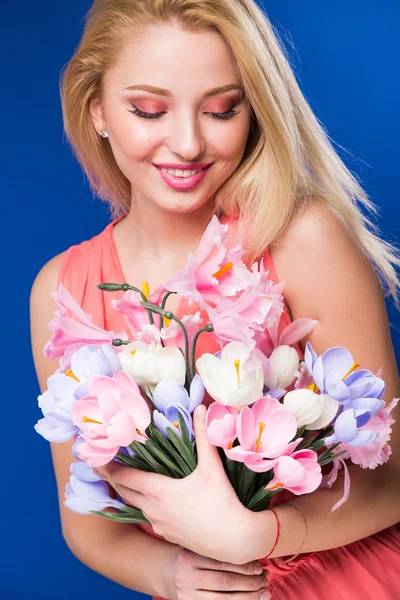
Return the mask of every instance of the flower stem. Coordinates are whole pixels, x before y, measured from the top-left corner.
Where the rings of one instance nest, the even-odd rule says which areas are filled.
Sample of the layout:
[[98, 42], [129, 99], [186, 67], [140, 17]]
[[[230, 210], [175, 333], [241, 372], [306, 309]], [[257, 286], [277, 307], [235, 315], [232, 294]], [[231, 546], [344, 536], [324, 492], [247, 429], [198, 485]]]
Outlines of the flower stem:
[[191, 373], [189, 361], [189, 343], [187, 331], [182, 321], [171, 312], [170, 311], [166, 311], [162, 308], [156, 305], [149, 303], [146, 301], [140, 304], [145, 308], [154, 312], [169, 320], [173, 320], [177, 322], [181, 328], [183, 332], [185, 341], [185, 348], [184, 359], [185, 357], [187, 375], [189, 386], [193, 378]]
[[[122, 284], [110, 283], [97, 284], [98, 288], [104, 291], [125, 291], [132, 290], [137, 292], [141, 295], [143, 302], [147, 302], [148, 300], [145, 294], [139, 289], [126, 283]], [[150, 309], [148, 309], [149, 318], [150, 324], [154, 324], [152, 313]]]
[[201, 333], [206, 332], [210, 332], [214, 331], [213, 325], [212, 324], [208, 324], [207, 326], [197, 331], [195, 335], [194, 336], [192, 344], [192, 352], [191, 356], [192, 368], [193, 378], [196, 373], [195, 360], [195, 354], [197, 342], [199, 337]]

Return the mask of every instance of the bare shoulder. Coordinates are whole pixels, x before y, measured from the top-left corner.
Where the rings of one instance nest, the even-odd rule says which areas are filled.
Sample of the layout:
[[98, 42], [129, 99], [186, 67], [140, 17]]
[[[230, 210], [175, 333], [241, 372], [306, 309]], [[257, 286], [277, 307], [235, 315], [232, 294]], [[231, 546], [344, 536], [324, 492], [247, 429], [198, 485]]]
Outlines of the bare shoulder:
[[328, 315], [334, 308], [336, 316], [341, 309], [355, 311], [362, 298], [372, 300], [371, 310], [378, 303], [382, 310], [383, 294], [380, 282], [375, 270], [366, 254], [342, 217], [335, 211], [317, 198], [313, 199], [301, 208], [278, 241], [271, 246], [271, 254], [279, 280], [286, 280], [285, 294], [294, 316], [308, 316], [320, 319]]

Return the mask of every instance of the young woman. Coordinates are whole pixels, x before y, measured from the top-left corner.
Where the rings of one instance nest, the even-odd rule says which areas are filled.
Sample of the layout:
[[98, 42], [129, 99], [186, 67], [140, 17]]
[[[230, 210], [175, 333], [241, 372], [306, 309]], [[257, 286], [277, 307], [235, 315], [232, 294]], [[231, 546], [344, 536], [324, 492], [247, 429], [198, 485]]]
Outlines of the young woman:
[[[111, 295], [95, 287], [101, 281], [140, 283], [147, 279], [152, 290], [184, 266], [188, 252], [194, 252], [213, 213], [244, 231], [248, 263], [263, 256], [272, 278], [286, 281], [285, 294], [292, 318], [311, 317], [320, 322], [301, 342], [302, 349], [308, 339], [319, 353], [336, 344], [348, 348], [362, 366], [375, 372], [383, 365], [387, 401], [400, 395], [399, 381], [385, 307], [383, 287], [398, 303], [397, 254], [378, 234], [359, 206], [374, 209], [368, 197], [335, 152], [301, 92], [282, 48], [267, 18], [252, 0], [96, 0], [89, 12], [82, 40], [63, 73], [61, 92], [65, 131], [95, 193], [110, 204], [113, 221], [99, 234], [54, 257], [38, 273], [31, 292], [32, 343], [36, 368], [42, 392], [56, 365], [42, 354], [55, 308], [52, 296], [60, 280], [99, 326], [117, 331], [124, 327], [122, 315], [109, 309]], [[74, 513], [63, 506], [65, 484], [69, 480], [72, 443], [52, 444], [64, 539], [73, 553], [86, 565], [126, 587], [155, 596], [182, 600], [223, 598], [227, 591], [236, 600], [264, 597], [276, 599], [394, 599], [400, 588], [399, 476], [400, 458], [399, 409], [395, 409], [390, 461], [375, 470], [351, 469], [351, 498], [333, 514], [330, 509], [343, 493], [343, 474], [330, 489], [320, 489], [277, 508], [282, 532], [267, 567], [268, 578], [255, 573], [255, 566], [273, 547], [277, 529], [272, 511], [239, 513], [231, 501], [209, 502], [213, 481], [218, 487], [217, 464], [211, 459], [191, 480], [191, 497], [196, 509], [187, 506], [189, 497], [163, 497], [164, 513], [182, 515], [170, 527], [185, 533], [179, 545], [148, 526], [128, 526]], [[123, 492], [146, 506], [155, 489], [140, 487], [134, 474]], [[275, 560], [295, 553], [305, 538], [303, 513], [309, 532], [300, 556], [286, 565]], [[179, 298], [171, 296], [169, 306], [174, 312], [186, 309]], [[120, 491], [119, 481], [108, 473], [109, 484]]]

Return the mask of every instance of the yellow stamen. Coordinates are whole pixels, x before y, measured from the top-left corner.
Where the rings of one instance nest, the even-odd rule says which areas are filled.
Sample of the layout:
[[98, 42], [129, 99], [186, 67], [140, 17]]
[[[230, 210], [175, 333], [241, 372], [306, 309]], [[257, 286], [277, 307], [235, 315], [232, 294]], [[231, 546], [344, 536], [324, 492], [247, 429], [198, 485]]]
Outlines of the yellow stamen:
[[281, 482], [277, 482], [277, 483], [272, 486], [273, 487], [268, 488], [269, 491], [277, 489], [284, 486], [283, 485]]
[[84, 416], [82, 420], [83, 420], [84, 423], [91, 423], [98, 424], [102, 424], [104, 423], [94, 420], [93, 420], [86, 416]]
[[229, 450], [232, 449], [233, 445], [233, 442], [229, 442], [228, 444], [228, 448]]
[[138, 435], [142, 435], [143, 436], [142, 432], [138, 429], [136, 427], [136, 433], [137, 431]]
[[129, 353], [130, 353], [130, 355], [134, 356], [137, 351], [136, 349], [132, 349]]
[[359, 363], [355, 362], [353, 365], [342, 379], [343, 380], [351, 374], [356, 368], [360, 366]]
[[233, 267], [233, 263], [232, 262], [228, 262], [215, 273], [212, 276], [218, 279], [227, 273]]
[[150, 290], [148, 281], [144, 280], [142, 284], [142, 292], [145, 296], [147, 301], [150, 294]]
[[312, 383], [312, 384], [306, 387], [306, 389], [308, 389], [314, 392], [315, 393], [317, 393], [319, 391], [317, 386], [315, 382]]
[[265, 427], [265, 423], [261, 422], [259, 424], [259, 435], [256, 441], [256, 445], [255, 452], [258, 452], [258, 450], [261, 445], [261, 439], [262, 433]]
[[173, 425], [179, 430], [180, 430], [179, 423], [177, 422], [172, 422]]
[[170, 326], [171, 320], [164, 317], [163, 316], [163, 321], [166, 328], [168, 328]]
[[70, 377], [77, 381], [77, 382], [81, 382], [80, 381], [76, 376], [71, 369], [68, 369], [65, 373], [65, 375]]
[[240, 383], [240, 360], [238, 359], [234, 361], [234, 365], [237, 373], [238, 383], [239, 385]]

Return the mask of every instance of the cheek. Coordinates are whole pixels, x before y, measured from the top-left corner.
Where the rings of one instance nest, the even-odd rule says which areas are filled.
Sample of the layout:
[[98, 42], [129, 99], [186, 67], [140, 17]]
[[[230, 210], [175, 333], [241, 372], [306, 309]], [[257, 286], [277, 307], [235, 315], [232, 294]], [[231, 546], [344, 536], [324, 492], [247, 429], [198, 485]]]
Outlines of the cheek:
[[207, 145], [212, 149], [212, 153], [219, 157], [222, 160], [231, 161], [241, 158], [244, 151], [247, 139], [249, 134], [250, 124], [247, 118], [244, 118], [235, 122], [226, 124], [224, 123], [220, 124], [217, 136], [215, 126], [210, 129], [207, 138]]

